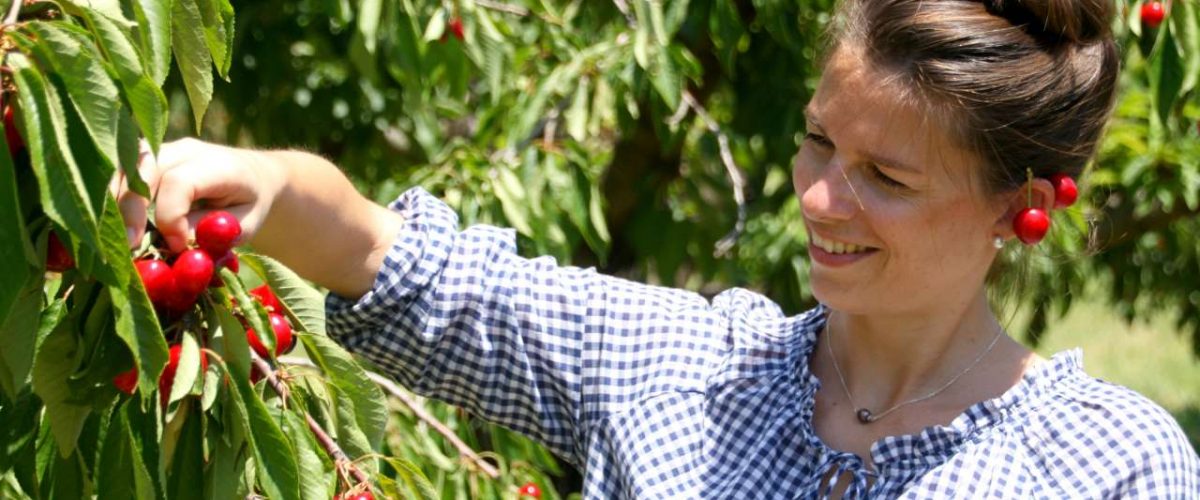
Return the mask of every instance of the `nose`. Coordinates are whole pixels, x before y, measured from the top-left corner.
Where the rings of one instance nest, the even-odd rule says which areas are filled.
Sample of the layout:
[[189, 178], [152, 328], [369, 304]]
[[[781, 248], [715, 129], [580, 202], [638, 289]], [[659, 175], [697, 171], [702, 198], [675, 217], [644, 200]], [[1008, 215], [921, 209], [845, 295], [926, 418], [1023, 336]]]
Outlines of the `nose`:
[[795, 182], [800, 199], [803, 213], [806, 218], [814, 221], [831, 222], [849, 220], [860, 207], [860, 201], [843, 163], [834, 156], [818, 165], [805, 165], [798, 162], [795, 174], [796, 178]]

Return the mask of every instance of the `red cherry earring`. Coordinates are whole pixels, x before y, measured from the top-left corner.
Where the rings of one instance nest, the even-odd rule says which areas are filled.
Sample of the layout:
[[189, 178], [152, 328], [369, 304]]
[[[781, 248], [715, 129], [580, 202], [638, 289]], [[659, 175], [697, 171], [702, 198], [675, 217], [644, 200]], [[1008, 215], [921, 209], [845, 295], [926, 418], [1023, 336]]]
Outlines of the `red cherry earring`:
[[1047, 213], [1041, 209], [1032, 207], [1032, 182], [1033, 178], [1031, 170], [1027, 169], [1028, 186], [1027, 201], [1027, 207], [1019, 212], [1013, 220], [1013, 229], [1017, 237], [1026, 244], [1033, 245], [1041, 241], [1049, 230], [1050, 224], [1050, 219]]
[[1054, 208], [1065, 208], [1071, 206], [1076, 200], [1078, 196], [1078, 190], [1076, 184], [1072, 178], [1068, 175], [1059, 173], [1052, 175], [1049, 179], [1053, 186], [1055, 191], [1055, 199]]

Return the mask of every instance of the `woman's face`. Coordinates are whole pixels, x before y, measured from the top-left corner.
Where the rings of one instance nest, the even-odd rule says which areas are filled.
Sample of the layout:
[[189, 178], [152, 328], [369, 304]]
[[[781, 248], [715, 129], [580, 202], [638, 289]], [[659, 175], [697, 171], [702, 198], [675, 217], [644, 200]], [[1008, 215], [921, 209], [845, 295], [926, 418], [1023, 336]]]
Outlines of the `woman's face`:
[[902, 100], [895, 88], [884, 84], [885, 76], [861, 61], [855, 51], [841, 48], [829, 61], [815, 95], [806, 109], [808, 133], [795, 160], [793, 181], [800, 200], [809, 237], [812, 265], [811, 286], [816, 299], [836, 309], [853, 313], [911, 313], [942, 305], [948, 300], [974, 299], [996, 254], [992, 241], [1002, 227], [1006, 203], [986, 197], [978, 177], [983, 162], [970, 152], [955, 145], [948, 134], [949, 124]]

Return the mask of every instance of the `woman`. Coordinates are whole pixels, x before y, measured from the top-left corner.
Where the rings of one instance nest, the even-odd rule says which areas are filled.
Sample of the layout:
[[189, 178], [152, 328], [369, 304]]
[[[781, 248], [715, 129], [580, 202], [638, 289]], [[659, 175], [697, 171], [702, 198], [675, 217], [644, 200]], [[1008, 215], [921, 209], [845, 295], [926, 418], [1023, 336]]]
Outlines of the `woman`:
[[[1050, 211], [1056, 201], [1050, 175], [1078, 176], [1092, 156], [1112, 106], [1118, 61], [1108, 27], [1113, 15], [1109, 0], [849, 0], [841, 8], [822, 80], [806, 110], [808, 133], [795, 161], [794, 181], [810, 239], [811, 289], [822, 306], [790, 318], [768, 299], [745, 290], [730, 290], [709, 301], [685, 291], [653, 287], [515, 255], [513, 232], [484, 226], [460, 230], [452, 211], [422, 190], [408, 191], [385, 210], [362, 198], [328, 162], [304, 153], [235, 150], [187, 139], [164, 147], [156, 165], [144, 162], [143, 173], [158, 189], [156, 222], [174, 249], [182, 248], [201, 199], [239, 214], [254, 246], [329, 289], [329, 330], [345, 345], [416, 391], [446, 400], [535, 437], [585, 472], [585, 498], [902, 497], [1102, 498], [1107, 497], [1200, 497], [1200, 463], [1172, 417], [1142, 396], [1085, 375], [1078, 350], [1042, 359], [1006, 335], [987, 302], [985, 281], [1001, 247], [1014, 244], [1013, 218], [1028, 206]], [[144, 222], [146, 201], [128, 194], [121, 199], [135, 240]]]

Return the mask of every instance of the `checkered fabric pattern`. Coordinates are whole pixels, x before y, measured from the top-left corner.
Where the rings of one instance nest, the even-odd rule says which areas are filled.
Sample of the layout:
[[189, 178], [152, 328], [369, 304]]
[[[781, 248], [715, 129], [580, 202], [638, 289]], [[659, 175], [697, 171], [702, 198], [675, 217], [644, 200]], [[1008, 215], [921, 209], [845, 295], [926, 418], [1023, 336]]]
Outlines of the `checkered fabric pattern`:
[[576, 268], [560, 267], [550, 258], [525, 259], [515, 253], [514, 232], [483, 225], [460, 230], [454, 212], [426, 192], [414, 188], [390, 206], [406, 218], [406, 227], [388, 254], [372, 291], [355, 301], [329, 296], [329, 331], [344, 344], [414, 391], [455, 404], [533, 437], [584, 472], [584, 498], [822, 498], [832, 486], [821, 482], [831, 470], [847, 484], [846, 498], [1200, 498], [1200, 461], [1170, 414], [1130, 390], [1085, 375], [1079, 350], [1063, 352], [1026, 374], [1023, 380], [1001, 397], [975, 404], [947, 426], [931, 427], [918, 434], [889, 437], [873, 445], [874, 471], [857, 456], [831, 449], [815, 435], [811, 420], [819, 382], [806, 368], [826, 315], [823, 306], [791, 318], [761, 295], [735, 288], [709, 300], [690, 292], [640, 284]]

